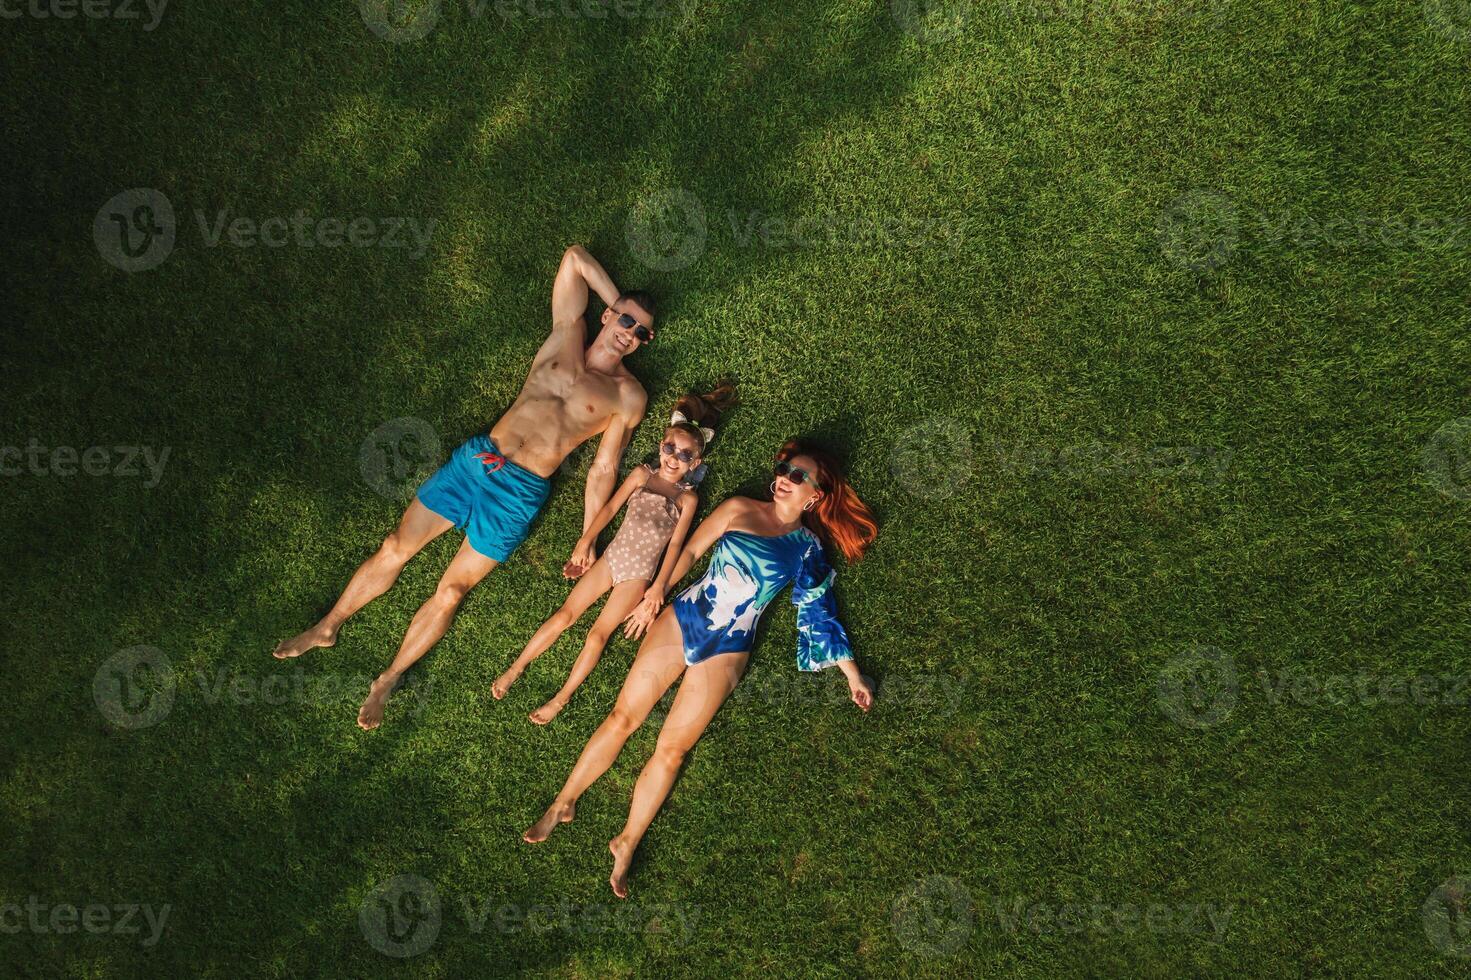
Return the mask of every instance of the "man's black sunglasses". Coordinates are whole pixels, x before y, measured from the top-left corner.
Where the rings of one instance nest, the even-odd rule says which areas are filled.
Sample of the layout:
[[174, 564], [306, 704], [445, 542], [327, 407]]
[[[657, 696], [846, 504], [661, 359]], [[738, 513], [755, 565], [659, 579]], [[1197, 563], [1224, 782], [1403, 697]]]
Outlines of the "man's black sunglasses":
[[633, 328], [633, 334], [640, 342], [646, 344], [653, 341], [653, 333], [649, 328], [638, 323], [635, 318], [628, 314], [624, 313], [618, 316], [617, 322], [620, 327], [627, 328]]

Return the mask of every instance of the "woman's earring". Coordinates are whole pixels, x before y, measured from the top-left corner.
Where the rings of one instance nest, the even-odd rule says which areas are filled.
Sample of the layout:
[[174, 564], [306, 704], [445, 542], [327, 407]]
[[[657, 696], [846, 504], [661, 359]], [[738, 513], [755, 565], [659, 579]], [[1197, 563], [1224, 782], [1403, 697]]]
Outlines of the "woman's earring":
[[774, 497], [776, 485], [776, 481], [773, 479], [769, 487], [770, 492]]
[[814, 507], [816, 502], [816, 498], [811, 498], [802, 508], [803, 511], [810, 511]]

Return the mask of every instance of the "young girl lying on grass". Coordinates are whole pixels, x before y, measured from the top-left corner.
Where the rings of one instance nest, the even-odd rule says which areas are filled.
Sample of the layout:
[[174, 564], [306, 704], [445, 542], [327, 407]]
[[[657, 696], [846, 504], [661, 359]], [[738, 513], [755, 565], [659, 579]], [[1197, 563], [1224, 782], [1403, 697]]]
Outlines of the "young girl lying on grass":
[[[666, 578], [681, 551], [699, 502], [691, 475], [702, 467], [703, 452], [715, 434], [710, 426], [734, 401], [734, 387], [726, 383], [704, 395], [690, 395], [678, 401], [661, 444], [659, 466], [641, 465], [635, 468], [581, 536], [573, 552], [568, 577], [581, 579], [560, 608], [537, 630], [515, 661], [493, 684], [492, 695], [501, 700], [528, 665], [542, 654], [605, 593], [612, 592], [593, 625], [564, 685], [549, 701], [528, 715], [537, 725], [550, 722], [595, 667], [612, 633], [644, 599], [661, 568], [659, 556], [664, 555], [661, 580]], [[629, 507], [620, 529], [602, 557], [592, 561], [595, 539], [625, 504]]]

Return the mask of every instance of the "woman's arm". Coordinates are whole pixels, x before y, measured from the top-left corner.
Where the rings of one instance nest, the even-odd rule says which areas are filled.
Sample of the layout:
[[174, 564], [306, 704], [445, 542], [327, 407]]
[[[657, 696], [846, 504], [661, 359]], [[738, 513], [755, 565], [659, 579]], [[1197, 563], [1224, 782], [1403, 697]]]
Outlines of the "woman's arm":
[[633, 638], [642, 634], [652, 622], [672, 583], [679, 581], [699, 558], [703, 556], [726, 531], [743, 506], [740, 502], [749, 498], [730, 498], [717, 506], [711, 513], [694, 531], [681, 549], [671, 568], [660, 569], [659, 592], [654, 593], [652, 584], [644, 600], [626, 619], [625, 635]]
[[820, 542], [814, 541], [803, 556], [801, 566], [793, 582], [792, 601], [797, 610], [797, 659], [799, 670], [816, 671], [836, 665], [847, 679], [852, 699], [859, 708], [866, 712], [872, 704], [873, 693], [857, 667], [848, 635], [838, 618], [834, 589], [835, 573]]
[[564, 568], [564, 577], [576, 578], [587, 571], [595, 561], [594, 548], [597, 537], [629, 499], [633, 493], [647, 481], [649, 474], [647, 467], [641, 465], [632, 470], [617, 491], [597, 512], [575, 545], [571, 558]]
[[866, 712], [871, 707], [873, 700], [873, 693], [866, 680], [859, 670], [854, 660], [850, 659], [837, 662], [837, 666], [845, 676], [850, 688], [850, 694], [853, 701], [860, 709]]

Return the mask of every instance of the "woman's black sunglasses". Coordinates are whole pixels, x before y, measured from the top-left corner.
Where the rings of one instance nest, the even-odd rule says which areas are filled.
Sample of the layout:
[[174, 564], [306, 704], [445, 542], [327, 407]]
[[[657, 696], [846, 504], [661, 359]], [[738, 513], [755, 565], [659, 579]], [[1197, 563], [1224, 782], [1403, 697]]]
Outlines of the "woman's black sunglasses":
[[673, 442], [663, 442], [661, 449], [664, 455], [673, 455], [683, 463], [690, 464], [695, 457], [694, 453], [688, 450], [681, 449], [677, 450]]
[[811, 480], [814, 486], [821, 486], [816, 476], [801, 468], [793, 466], [785, 460], [778, 460], [774, 466], [774, 475], [780, 477], [785, 477], [795, 484], [800, 485], [804, 484], [807, 480]]
[[638, 323], [631, 315], [625, 313], [619, 315], [617, 322], [620, 327], [627, 328], [633, 328], [633, 334], [642, 344], [652, 343], [654, 333], [648, 328]]

